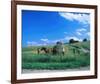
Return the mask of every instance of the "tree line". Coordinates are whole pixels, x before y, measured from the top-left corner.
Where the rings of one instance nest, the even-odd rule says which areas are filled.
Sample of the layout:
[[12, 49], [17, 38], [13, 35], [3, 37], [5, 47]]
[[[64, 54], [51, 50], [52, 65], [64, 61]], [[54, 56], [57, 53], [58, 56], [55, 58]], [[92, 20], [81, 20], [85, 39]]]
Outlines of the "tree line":
[[[76, 43], [81, 41], [78, 40], [70, 39], [69, 42], [70, 43]], [[85, 38], [84, 37], [83, 42], [89, 41]]]

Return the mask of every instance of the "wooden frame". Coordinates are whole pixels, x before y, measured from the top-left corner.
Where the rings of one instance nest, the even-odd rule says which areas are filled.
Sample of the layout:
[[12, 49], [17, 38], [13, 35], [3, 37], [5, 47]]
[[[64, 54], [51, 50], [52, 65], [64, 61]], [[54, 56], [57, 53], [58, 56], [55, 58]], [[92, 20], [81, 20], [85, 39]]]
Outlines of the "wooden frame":
[[[98, 26], [97, 21], [97, 6], [95, 5], [88, 5], [72, 4], [67, 4], [55, 3], [39, 2], [23, 1], [12, 1], [11, 4], [11, 10], [12, 8], [11, 13], [11, 80], [12, 84], [19, 83], [25, 83], [34, 82], [38, 82], [53, 81], [68, 80], [84, 79], [88, 79], [97, 78], [97, 43], [98, 45], [97, 40], [97, 24]], [[17, 5], [28, 5], [33, 6], [31, 5], [37, 6], [41, 6], [48, 7], [46, 6], [51, 7], [63, 7], [67, 8], [65, 7], [72, 8], [76, 8], [89, 9], [93, 9], [95, 14], [94, 15], [95, 20], [94, 21], [94, 30], [95, 28], [94, 35], [95, 39], [94, 46], [94, 57], [95, 55], [94, 60], [94, 74], [84, 76], [80, 76], [64, 77], [55, 77], [47, 78], [43, 78], [31, 79], [33, 78], [29, 79], [17, 79], [17, 65], [18, 67], [17, 62], [17, 54], [18, 56], [17, 51], [17, 32], [18, 34], [17, 29]]]

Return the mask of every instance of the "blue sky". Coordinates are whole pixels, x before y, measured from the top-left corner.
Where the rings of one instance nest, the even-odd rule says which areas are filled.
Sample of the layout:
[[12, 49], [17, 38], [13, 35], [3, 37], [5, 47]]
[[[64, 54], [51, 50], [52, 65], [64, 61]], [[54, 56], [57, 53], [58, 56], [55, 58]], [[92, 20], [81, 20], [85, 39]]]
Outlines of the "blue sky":
[[63, 12], [41, 11], [26, 10], [22, 10], [22, 46], [37, 46], [42, 45], [55, 44], [57, 41], [68, 42], [70, 38], [71, 39], [82, 41], [82, 39], [86, 38], [89, 39], [90, 39], [90, 14], [86, 13], [70, 12]]

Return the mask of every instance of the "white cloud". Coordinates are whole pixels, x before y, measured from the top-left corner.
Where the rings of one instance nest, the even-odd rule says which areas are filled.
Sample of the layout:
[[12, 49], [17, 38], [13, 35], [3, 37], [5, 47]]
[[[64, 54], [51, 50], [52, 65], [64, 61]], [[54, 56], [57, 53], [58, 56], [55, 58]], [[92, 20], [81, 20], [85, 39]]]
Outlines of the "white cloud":
[[62, 42], [66, 42], [70, 40], [70, 39], [79, 40], [77, 41], [81, 41], [83, 40], [79, 38], [74, 36], [67, 36], [65, 37], [60, 39], [50, 40], [46, 39], [42, 39], [40, 40], [44, 42], [38, 43], [40, 42], [31, 41], [27, 41], [27, 45], [30, 46], [44, 46], [54, 44], [56, 44], [56, 42], [61, 41]]
[[77, 29], [78, 32], [82, 32], [87, 30], [83, 28], [82, 28], [81, 29]]
[[89, 36], [90, 36], [90, 32], [85, 33]]
[[37, 44], [37, 42], [33, 41], [27, 41], [27, 44]]
[[77, 35], [83, 35], [81, 34], [87, 31], [87, 30], [83, 28], [79, 28], [81, 29], [77, 29], [76, 32]]
[[52, 44], [54, 44], [59, 41], [63, 41], [63, 39], [59, 39], [51, 40], [45, 39], [41, 39], [42, 42], [43, 40], [43, 45]]
[[72, 21], [75, 20], [83, 24], [89, 24], [90, 22], [90, 16], [87, 14], [75, 13], [62, 12], [59, 12], [59, 15], [63, 17], [68, 20]]
[[63, 42], [62, 41], [65, 39], [58, 39], [51, 41], [51, 43], [55, 43], [59, 41]]
[[44, 46], [48, 44], [45, 43], [40, 43], [33, 41], [27, 41], [27, 46]]
[[45, 46], [48, 44], [44, 43], [41, 45]]
[[36, 46], [41, 44], [36, 43], [38, 42], [32, 41], [27, 41], [27, 45], [30, 46]]
[[46, 39], [42, 39], [44, 38], [40, 39], [41, 41], [48, 42], [50, 40]]
[[83, 35], [81, 33], [77, 31], [76, 33], [79, 35]]

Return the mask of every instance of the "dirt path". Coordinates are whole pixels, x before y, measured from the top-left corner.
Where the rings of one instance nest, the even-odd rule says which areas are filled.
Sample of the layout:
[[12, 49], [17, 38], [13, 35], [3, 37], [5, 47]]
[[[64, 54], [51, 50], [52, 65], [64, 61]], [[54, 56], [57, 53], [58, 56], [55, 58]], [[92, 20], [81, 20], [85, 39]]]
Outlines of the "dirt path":
[[86, 71], [90, 69], [90, 67], [88, 65], [87, 67], [83, 67], [72, 69], [59, 70], [40, 70], [28, 69], [24, 69], [23, 68], [22, 73], [26, 74], [24, 73], [39, 73], [52, 72], [63, 72], [70, 71], [68, 72], [73, 71]]

